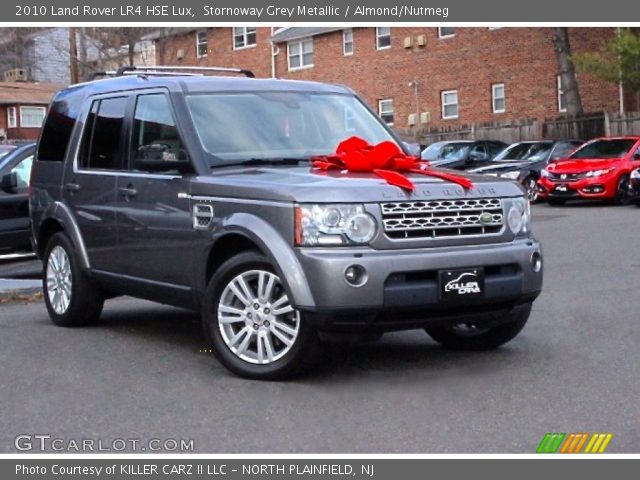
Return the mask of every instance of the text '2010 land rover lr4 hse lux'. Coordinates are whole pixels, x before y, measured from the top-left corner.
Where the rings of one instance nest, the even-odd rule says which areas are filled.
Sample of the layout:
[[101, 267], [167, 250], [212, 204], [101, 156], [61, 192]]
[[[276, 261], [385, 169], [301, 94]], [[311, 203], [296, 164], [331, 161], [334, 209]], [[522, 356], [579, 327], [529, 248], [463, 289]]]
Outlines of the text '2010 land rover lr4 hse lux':
[[[495, 348], [513, 338], [523, 328], [542, 285], [542, 250], [531, 234], [529, 206], [518, 183], [470, 174], [457, 184], [459, 172], [407, 167], [406, 145], [348, 88], [311, 82], [180, 74], [131, 68], [111, 78], [76, 85], [58, 93], [52, 101], [40, 139], [30, 189], [33, 241], [43, 264], [44, 298], [52, 322], [66, 327], [96, 322], [106, 299], [124, 294], [201, 311], [205, 335], [219, 361], [236, 374], [251, 378], [268, 379], [289, 377], [308, 366], [322, 338], [359, 334], [372, 338], [386, 331], [422, 329], [446, 347], [477, 350]], [[387, 164], [368, 170], [360, 164], [326, 168], [336, 158], [336, 147], [355, 137], [360, 150], [351, 153], [354, 157], [391, 152], [400, 167]]]

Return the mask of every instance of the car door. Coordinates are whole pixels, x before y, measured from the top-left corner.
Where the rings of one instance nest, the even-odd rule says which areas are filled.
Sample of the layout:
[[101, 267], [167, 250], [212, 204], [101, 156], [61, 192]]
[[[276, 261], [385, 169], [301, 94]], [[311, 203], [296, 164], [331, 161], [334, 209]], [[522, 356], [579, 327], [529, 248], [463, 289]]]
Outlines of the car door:
[[0, 178], [7, 181], [5, 188], [0, 188], [0, 251], [20, 248], [29, 249], [30, 226], [28, 196], [28, 184], [34, 156], [35, 147], [23, 147], [16, 152], [10, 154], [11, 158], [7, 159], [0, 170]]
[[[180, 169], [171, 165], [187, 158], [186, 151], [177, 127], [169, 96], [163, 91], [152, 90], [137, 94], [131, 112], [128, 155], [129, 159], [127, 172], [117, 177], [118, 242], [117, 272], [135, 279], [186, 294], [190, 291], [193, 256], [191, 249], [194, 233], [189, 196], [191, 175], [182, 173]], [[158, 162], [166, 162], [164, 167]]]
[[72, 167], [67, 169], [63, 185], [63, 194], [66, 204], [70, 206], [80, 231], [92, 269], [107, 272], [111, 271], [117, 251], [117, 235], [115, 206], [117, 173], [124, 169], [124, 119], [130, 97], [126, 94], [118, 94], [93, 98], [87, 113], [81, 140]]

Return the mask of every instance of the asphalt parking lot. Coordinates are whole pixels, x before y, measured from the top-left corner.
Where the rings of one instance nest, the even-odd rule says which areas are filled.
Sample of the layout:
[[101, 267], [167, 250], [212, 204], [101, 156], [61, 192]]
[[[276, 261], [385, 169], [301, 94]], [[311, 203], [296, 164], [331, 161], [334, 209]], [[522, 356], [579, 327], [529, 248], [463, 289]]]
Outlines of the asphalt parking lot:
[[572, 204], [565, 207], [534, 206], [534, 231], [545, 247], [545, 286], [526, 328], [515, 340], [497, 351], [482, 353], [448, 352], [437, 345], [422, 331], [387, 334], [376, 344], [331, 346], [325, 350], [320, 367], [308, 377], [287, 383], [253, 382], [236, 378], [223, 369], [205, 349], [195, 314], [127, 298], [108, 301], [101, 324], [90, 328], [64, 329], [51, 325], [41, 302], [0, 304], [0, 452], [15, 452], [14, 437], [29, 432], [65, 438], [182, 438], [193, 439], [196, 453], [340, 452], [345, 453], [533, 453], [546, 432], [610, 432], [614, 434], [607, 453], [640, 451], [640, 364], [639, 360], [640, 208]]

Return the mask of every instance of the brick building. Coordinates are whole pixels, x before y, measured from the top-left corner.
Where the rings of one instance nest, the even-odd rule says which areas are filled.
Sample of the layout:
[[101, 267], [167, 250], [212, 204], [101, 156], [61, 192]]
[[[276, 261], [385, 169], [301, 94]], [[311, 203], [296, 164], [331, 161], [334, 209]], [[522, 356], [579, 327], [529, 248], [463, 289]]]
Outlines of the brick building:
[[[252, 69], [257, 76], [322, 81], [349, 85], [363, 97], [373, 109], [398, 130], [406, 132], [416, 129], [455, 130], [471, 123], [486, 122], [507, 123], [518, 120], [553, 118], [563, 114], [564, 102], [552, 41], [553, 28], [541, 28], [361, 27], [351, 29], [300, 27], [281, 28], [251, 27], [218, 27], [198, 30], [180, 27], [152, 35], [157, 44], [157, 63], [210, 66], [232, 66]], [[620, 107], [620, 91], [617, 85], [601, 81], [587, 74], [579, 74], [578, 79], [585, 112], [618, 111]], [[616, 28], [570, 28], [570, 36], [573, 53], [599, 50], [616, 32]], [[637, 98], [625, 94], [626, 110], [638, 110]]]
[[47, 83], [17, 82], [0, 82], [0, 142], [7, 141], [21, 141], [34, 140], [38, 138], [41, 126], [45, 116], [47, 107], [55, 92], [65, 87], [64, 85]]

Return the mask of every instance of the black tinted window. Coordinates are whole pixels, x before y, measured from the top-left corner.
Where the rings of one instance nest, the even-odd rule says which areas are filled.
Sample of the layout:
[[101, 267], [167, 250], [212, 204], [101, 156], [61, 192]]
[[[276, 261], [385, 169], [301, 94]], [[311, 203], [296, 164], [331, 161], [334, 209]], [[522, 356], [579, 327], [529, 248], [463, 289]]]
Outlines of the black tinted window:
[[170, 105], [166, 96], [162, 94], [151, 94], [147, 95], [140, 95], [137, 100], [132, 133], [133, 169], [140, 170], [146, 170], [137, 160], [149, 159], [156, 160], [175, 161], [181, 159], [186, 159], [186, 154], [179, 137], [177, 129], [171, 113]]
[[123, 124], [127, 102], [127, 97], [118, 97], [99, 100], [94, 102], [87, 120], [80, 157], [80, 165], [84, 168], [110, 170], [123, 170], [123, 165], [121, 150], [121, 145], [123, 134]]
[[37, 161], [51, 161], [60, 162], [64, 161], [65, 153], [77, 118], [81, 103], [83, 97], [76, 95], [66, 95], [62, 94], [52, 104], [43, 128], [38, 148]]
[[606, 159], [623, 158], [635, 144], [637, 140], [629, 139], [599, 139], [586, 144], [571, 155], [570, 159]]

